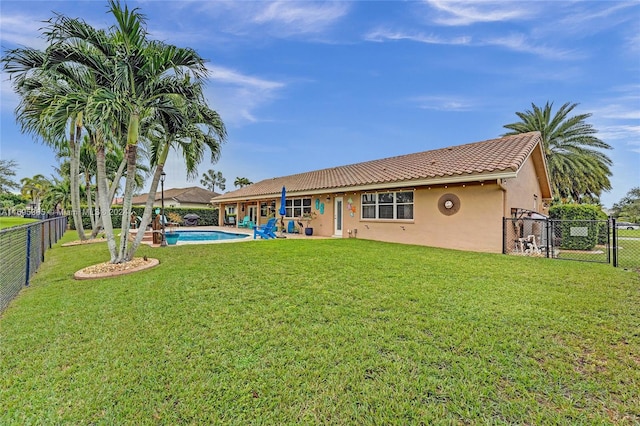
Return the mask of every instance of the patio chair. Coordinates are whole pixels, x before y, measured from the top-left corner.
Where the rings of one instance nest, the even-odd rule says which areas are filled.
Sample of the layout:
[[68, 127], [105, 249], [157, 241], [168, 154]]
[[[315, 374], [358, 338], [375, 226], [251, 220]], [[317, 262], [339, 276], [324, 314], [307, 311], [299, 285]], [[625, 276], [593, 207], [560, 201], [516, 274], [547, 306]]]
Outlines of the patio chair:
[[292, 220], [288, 222], [287, 229], [287, 233], [293, 234], [294, 233], [299, 233], [299, 231], [294, 221]]
[[249, 216], [248, 215], [243, 218], [242, 222], [239, 222], [238, 224], [238, 228], [246, 228], [253, 229], [254, 227], [254, 223], [251, 221]]
[[230, 216], [226, 217], [224, 222], [224, 226], [230, 226], [232, 227], [236, 225], [235, 216]]
[[276, 218], [271, 218], [265, 225], [254, 227], [254, 240], [259, 236], [263, 239], [269, 239], [276, 238], [275, 232]]
[[534, 235], [528, 235], [524, 242], [524, 253], [530, 255], [541, 255], [541, 250], [538, 246], [536, 242], [536, 236]]
[[168, 232], [173, 232], [172, 230], [180, 225], [179, 223], [170, 221], [166, 216], [157, 214], [156, 217], [158, 221], [159, 229], [162, 229], [163, 224], [166, 228], [169, 228]]

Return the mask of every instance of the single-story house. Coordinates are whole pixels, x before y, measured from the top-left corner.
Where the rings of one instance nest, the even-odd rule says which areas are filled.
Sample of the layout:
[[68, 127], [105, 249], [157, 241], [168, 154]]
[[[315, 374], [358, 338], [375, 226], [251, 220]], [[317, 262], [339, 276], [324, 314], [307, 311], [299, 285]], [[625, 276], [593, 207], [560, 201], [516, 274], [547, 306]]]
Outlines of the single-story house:
[[[202, 208], [213, 207], [211, 203], [211, 199], [221, 194], [199, 187], [195, 186], [186, 188], [173, 188], [164, 190], [164, 203], [165, 207], [174, 207], [191, 208], [189, 207]], [[137, 206], [145, 206], [148, 194], [132, 197], [132, 205]], [[162, 192], [156, 192], [153, 207], [160, 207], [162, 203]]]
[[257, 224], [266, 222], [269, 216], [278, 215], [282, 186], [286, 187], [285, 222], [302, 220], [302, 224], [313, 228], [313, 235], [358, 238], [484, 252], [501, 252], [503, 239], [503, 217], [511, 217], [513, 211], [529, 211], [546, 214], [552, 196], [540, 132], [532, 132], [462, 145], [268, 179], [216, 197], [211, 201], [220, 206], [220, 224], [226, 214], [235, 213], [240, 219], [247, 214]]

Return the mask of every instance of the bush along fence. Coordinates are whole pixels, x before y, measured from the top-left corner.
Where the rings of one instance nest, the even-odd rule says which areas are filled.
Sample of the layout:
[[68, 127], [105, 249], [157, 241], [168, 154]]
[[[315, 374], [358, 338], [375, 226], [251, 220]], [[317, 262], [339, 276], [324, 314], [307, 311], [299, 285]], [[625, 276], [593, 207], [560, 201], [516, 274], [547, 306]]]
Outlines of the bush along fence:
[[617, 267], [640, 269], [640, 230], [618, 229], [615, 219], [600, 219], [596, 220], [536, 218], [520, 217], [522, 218], [503, 218], [503, 253], [508, 254], [551, 258], [555, 259], [605, 263], [610, 263]]
[[0, 311], [1, 313], [24, 286], [28, 286], [30, 279], [36, 272], [45, 257], [45, 251], [50, 248], [61, 238], [67, 227], [67, 219], [64, 215], [56, 218], [47, 219], [34, 223], [0, 230]]

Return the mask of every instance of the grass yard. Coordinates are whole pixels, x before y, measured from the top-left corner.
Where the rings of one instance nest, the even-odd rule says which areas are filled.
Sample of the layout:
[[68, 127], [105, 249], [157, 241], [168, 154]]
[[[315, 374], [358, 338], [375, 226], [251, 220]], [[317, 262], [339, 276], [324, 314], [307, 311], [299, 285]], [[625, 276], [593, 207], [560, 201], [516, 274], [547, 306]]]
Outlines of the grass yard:
[[[72, 272], [107, 259], [104, 245], [53, 248], [35, 279], [0, 317], [0, 424], [434, 424], [638, 424], [640, 420], [640, 280], [637, 273], [602, 265], [524, 257], [461, 252], [350, 239], [330, 240], [277, 240], [243, 243], [181, 246], [158, 249], [142, 248], [138, 253], [162, 260], [155, 269], [122, 277], [91, 281], [73, 281]], [[74, 238], [69, 232], [61, 242]]]
[[14, 217], [0, 216], [0, 229], [4, 229], [7, 228], [26, 224], [39, 221], [36, 219], [28, 219], [20, 217]]
[[638, 230], [634, 230], [618, 229], [617, 232], [618, 236], [623, 237], [629, 237], [640, 238], [640, 229]]

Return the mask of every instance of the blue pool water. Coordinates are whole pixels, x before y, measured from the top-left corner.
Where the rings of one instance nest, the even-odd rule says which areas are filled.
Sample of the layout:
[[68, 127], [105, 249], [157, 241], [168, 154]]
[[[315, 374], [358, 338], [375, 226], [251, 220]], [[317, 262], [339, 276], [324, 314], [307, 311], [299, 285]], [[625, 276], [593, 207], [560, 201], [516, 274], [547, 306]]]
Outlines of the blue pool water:
[[179, 242], [207, 241], [216, 241], [220, 240], [241, 239], [249, 237], [245, 234], [240, 234], [224, 232], [220, 231], [179, 231]]

